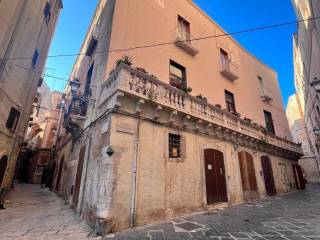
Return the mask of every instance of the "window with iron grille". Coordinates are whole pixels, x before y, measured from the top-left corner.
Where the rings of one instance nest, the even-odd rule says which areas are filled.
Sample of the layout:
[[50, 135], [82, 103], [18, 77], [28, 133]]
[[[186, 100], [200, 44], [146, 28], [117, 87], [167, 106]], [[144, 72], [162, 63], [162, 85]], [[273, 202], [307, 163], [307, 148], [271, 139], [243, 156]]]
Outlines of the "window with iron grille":
[[47, 25], [49, 24], [51, 16], [51, 6], [49, 2], [46, 2], [46, 4], [44, 10], [44, 18]]
[[20, 111], [19, 111], [13, 107], [12, 107], [9, 114], [6, 124], [6, 127], [11, 130], [14, 131], [16, 130], [17, 126], [20, 116]]
[[180, 158], [181, 156], [181, 136], [176, 134], [169, 133], [169, 158]]
[[171, 60], [170, 61], [170, 65], [169, 69], [170, 73], [170, 85], [171, 85], [179, 89], [183, 89], [187, 87], [186, 78], [186, 68], [179, 64]]
[[235, 99], [233, 93], [229, 92], [230, 91], [225, 90], [225, 98], [227, 110], [230, 112], [232, 112], [236, 113]]

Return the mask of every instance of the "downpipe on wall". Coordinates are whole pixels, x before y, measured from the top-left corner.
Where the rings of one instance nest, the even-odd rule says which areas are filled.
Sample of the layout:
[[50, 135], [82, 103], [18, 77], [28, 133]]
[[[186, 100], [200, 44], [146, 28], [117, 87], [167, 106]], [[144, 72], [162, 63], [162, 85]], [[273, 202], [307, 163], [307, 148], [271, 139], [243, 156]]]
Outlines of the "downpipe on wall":
[[137, 166], [139, 150], [140, 132], [140, 128], [141, 120], [142, 119], [138, 118], [137, 129], [137, 133], [135, 139], [134, 152], [134, 156], [132, 164], [132, 171], [131, 190], [131, 197], [130, 216], [130, 227], [134, 227], [135, 226], [136, 216], [136, 191], [137, 185], [136, 187], [137, 175]]

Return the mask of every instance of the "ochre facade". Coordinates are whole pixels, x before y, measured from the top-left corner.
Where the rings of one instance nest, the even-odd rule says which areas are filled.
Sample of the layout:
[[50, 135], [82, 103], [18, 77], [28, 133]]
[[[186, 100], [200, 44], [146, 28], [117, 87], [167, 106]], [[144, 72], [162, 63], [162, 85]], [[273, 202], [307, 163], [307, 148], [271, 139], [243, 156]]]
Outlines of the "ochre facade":
[[[217, 205], [227, 206], [277, 193], [292, 191], [303, 187], [302, 173], [297, 161], [302, 155], [301, 146], [290, 141], [291, 135], [284, 111], [276, 73], [243, 48], [231, 36], [191, 42], [194, 37], [219, 35], [226, 33], [190, 0], [155, 1], [145, 0], [119, 1], [107, 0], [99, 3], [81, 50], [85, 54], [78, 57], [70, 78], [81, 85], [77, 93], [72, 92], [69, 85], [66, 89], [67, 98], [87, 99], [87, 108], [77, 115], [73, 105], [66, 104], [64, 128], [57, 144], [57, 157], [54, 164], [55, 172], [54, 188], [101, 234], [197, 211], [206, 211]], [[142, 47], [163, 42], [170, 43], [152, 47]], [[213, 185], [225, 185], [223, 189], [212, 189]], [[180, 88], [174, 81], [183, 82]], [[125, 50], [135, 47], [139, 48], [129, 51]]]

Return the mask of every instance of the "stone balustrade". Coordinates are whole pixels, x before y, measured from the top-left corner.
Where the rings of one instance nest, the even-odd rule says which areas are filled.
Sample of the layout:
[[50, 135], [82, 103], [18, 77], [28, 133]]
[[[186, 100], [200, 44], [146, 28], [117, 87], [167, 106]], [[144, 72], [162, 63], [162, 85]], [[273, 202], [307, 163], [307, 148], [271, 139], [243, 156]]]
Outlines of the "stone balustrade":
[[113, 95], [117, 92], [121, 92], [144, 100], [145, 102], [150, 101], [161, 107], [161, 109], [168, 109], [193, 118], [201, 120], [201, 123], [216, 130], [223, 129], [241, 136], [245, 139], [271, 145], [277, 148], [281, 148], [284, 152], [289, 151], [298, 155], [302, 155], [301, 145], [289, 141], [266, 132], [265, 128], [249, 121], [244, 120], [237, 116], [228, 112], [201, 99], [192, 96], [163, 82], [124, 64], [120, 64], [111, 74], [109, 78], [102, 86], [100, 99], [99, 103], [100, 107]]

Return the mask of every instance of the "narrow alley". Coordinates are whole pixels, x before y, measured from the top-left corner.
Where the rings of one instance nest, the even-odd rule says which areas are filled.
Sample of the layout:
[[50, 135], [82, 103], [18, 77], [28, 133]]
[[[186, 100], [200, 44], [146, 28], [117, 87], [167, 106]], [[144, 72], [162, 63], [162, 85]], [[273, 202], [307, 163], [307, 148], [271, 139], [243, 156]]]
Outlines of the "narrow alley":
[[47, 189], [43, 189], [38, 185], [21, 184], [23, 185], [18, 185], [6, 196], [7, 202], [5, 210], [0, 210], [0, 240], [10, 240], [14, 239], [19, 240], [37, 240], [44, 239], [49, 240], [53, 239], [57, 240], [62, 239], [100, 239], [98, 238], [91, 237], [91, 230], [81, 219], [77, 217], [76, 213], [71, 209], [69, 205], [65, 205], [63, 200]]

